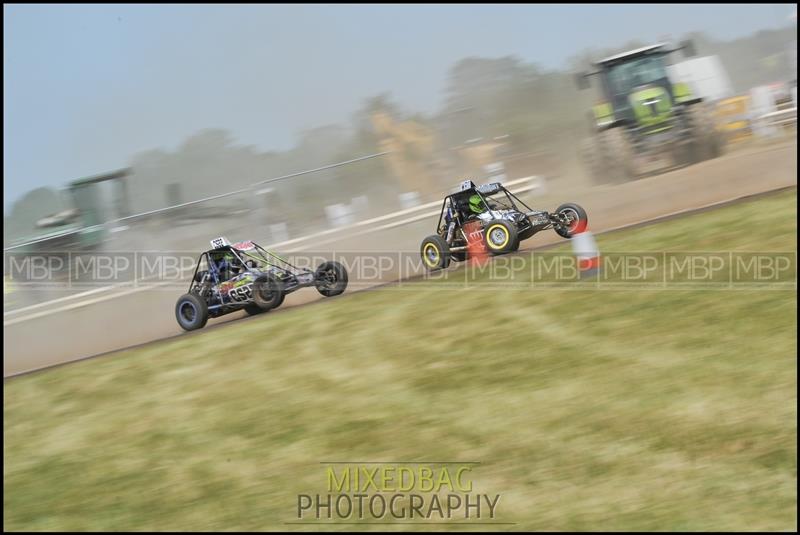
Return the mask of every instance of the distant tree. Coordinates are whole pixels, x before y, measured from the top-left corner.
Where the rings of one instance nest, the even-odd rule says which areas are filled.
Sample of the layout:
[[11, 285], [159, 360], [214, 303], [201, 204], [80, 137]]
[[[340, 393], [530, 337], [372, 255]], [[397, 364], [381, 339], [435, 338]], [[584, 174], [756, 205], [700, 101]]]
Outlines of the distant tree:
[[233, 143], [233, 136], [229, 131], [222, 129], [205, 129], [187, 138], [178, 150], [178, 153], [192, 154], [204, 154], [210, 156], [215, 154], [222, 153]]
[[40, 187], [28, 192], [21, 198], [13, 203], [10, 213], [5, 219], [6, 226], [4, 234], [4, 241], [25, 237], [33, 234], [37, 231], [36, 222], [42, 218], [69, 208], [58, 191], [49, 187]]

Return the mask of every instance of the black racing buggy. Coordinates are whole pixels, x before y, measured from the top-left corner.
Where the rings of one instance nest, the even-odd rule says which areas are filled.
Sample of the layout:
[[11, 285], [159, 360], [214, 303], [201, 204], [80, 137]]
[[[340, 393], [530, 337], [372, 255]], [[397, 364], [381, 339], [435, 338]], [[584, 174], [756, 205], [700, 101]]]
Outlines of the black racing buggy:
[[520, 243], [541, 231], [551, 228], [561, 237], [568, 239], [586, 229], [588, 219], [585, 210], [575, 203], [563, 203], [553, 212], [533, 210], [498, 182], [477, 186], [470, 180], [461, 183], [459, 191], [448, 196], [444, 199], [437, 227], [436, 234], [427, 237], [422, 241], [420, 253], [427, 269], [434, 270], [447, 268], [452, 260], [459, 261], [467, 260], [469, 242], [482, 241], [487, 251], [493, 255], [505, 254], [519, 250]]
[[297, 267], [250, 240], [231, 245], [224, 237], [211, 240], [212, 249], [202, 253], [197, 263], [188, 292], [178, 299], [175, 310], [177, 322], [186, 332], [204, 327], [208, 319], [244, 309], [249, 315], [256, 315], [278, 307], [282, 304], [286, 295], [304, 287], [314, 286], [323, 296], [330, 297], [341, 294], [347, 288], [348, 274], [344, 267], [336, 261], [323, 262], [315, 271]]

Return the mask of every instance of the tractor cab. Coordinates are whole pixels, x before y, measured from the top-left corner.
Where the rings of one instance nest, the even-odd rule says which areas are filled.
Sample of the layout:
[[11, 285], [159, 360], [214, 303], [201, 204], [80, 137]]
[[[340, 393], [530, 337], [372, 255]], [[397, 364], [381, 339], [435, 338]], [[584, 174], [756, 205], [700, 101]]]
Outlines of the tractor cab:
[[663, 43], [647, 46], [605, 58], [595, 63], [596, 72], [578, 74], [578, 85], [582, 90], [588, 87], [589, 76], [599, 76], [602, 102], [594, 106], [593, 120], [599, 129], [625, 124], [651, 129], [667, 126], [668, 121], [673, 118], [673, 109], [676, 104], [686, 103], [692, 98], [687, 84], [670, 79], [667, 69], [668, 55], [682, 49], [686, 56], [694, 56], [693, 44], [686, 42], [680, 47], [674, 49]]
[[593, 181], [600, 184], [627, 181], [662, 170], [680, 167], [715, 157], [722, 153], [724, 140], [717, 130], [709, 103], [693, 95], [687, 83], [671, 78], [668, 68], [668, 55], [682, 49], [685, 56], [694, 56], [694, 48], [690, 40], [675, 48], [663, 43], [647, 46], [608, 57], [595, 63], [595, 72], [578, 74], [576, 81], [580, 89], [588, 89], [590, 76], [598, 76], [602, 100], [594, 106], [588, 115], [591, 138], [580, 142], [581, 157]]

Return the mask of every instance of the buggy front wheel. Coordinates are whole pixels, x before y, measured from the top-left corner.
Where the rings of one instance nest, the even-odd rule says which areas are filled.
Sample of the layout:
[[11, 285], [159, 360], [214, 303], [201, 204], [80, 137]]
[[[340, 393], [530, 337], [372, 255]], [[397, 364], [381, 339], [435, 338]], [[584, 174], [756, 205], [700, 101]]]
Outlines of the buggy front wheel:
[[427, 269], [432, 270], [446, 269], [449, 265], [451, 260], [451, 255], [449, 246], [445, 240], [439, 235], [432, 235], [427, 237], [422, 241], [420, 251], [423, 262]]
[[588, 217], [585, 210], [577, 204], [573, 203], [566, 203], [561, 205], [556, 209], [555, 213], [567, 221], [565, 225], [554, 224], [553, 228], [558, 235], [564, 238], [569, 239], [575, 235], [585, 231], [588, 225]]
[[209, 317], [209, 313], [207, 303], [197, 295], [193, 293], [181, 295], [177, 302], [175, 312], [177, 321], [184, 330], [189, 331], [199, 329], [205, 326]]

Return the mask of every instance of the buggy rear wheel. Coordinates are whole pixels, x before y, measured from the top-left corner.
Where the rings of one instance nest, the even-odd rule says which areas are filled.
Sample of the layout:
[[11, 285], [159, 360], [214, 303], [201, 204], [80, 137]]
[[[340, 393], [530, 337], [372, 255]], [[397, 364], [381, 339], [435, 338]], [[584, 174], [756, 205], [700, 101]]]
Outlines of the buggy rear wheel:
[[332, 297], [340, 294], [344, 292], [348, 283], [348, 275], [346, 269], [339, 262], [333, 261], [327, 261], [318, 267], [315, 273], [315, 285], [319, 293], [326, 297]]
[[190, 293], [181, 296], [177, 301], [175, 311], [177, 322], [185, 331], [189, 331], [199, 329], [206, 325], [209, 315], [207, 303], [196, 294]]
[[514, 247], [519, 247], [517, 229], [505, 220], [496, 219], [491, 221], [486, 225], [484, 235], [484, 241], [489, 252], [496, 255], [503, 254], [514, 251]]
[[260, 314], [269, 310], [267, 309], [263, 309], [254, 303], [249, 303], [251, 304], [245, 305], [244, 309], [247, 313], [247, 314], [251, 316]]
[[253, 284], [253, 303], [264, 311], [277, 307], [283, 299], [284, 292], [283, 285], [274, 275], [267, 275], [256, 280]]

